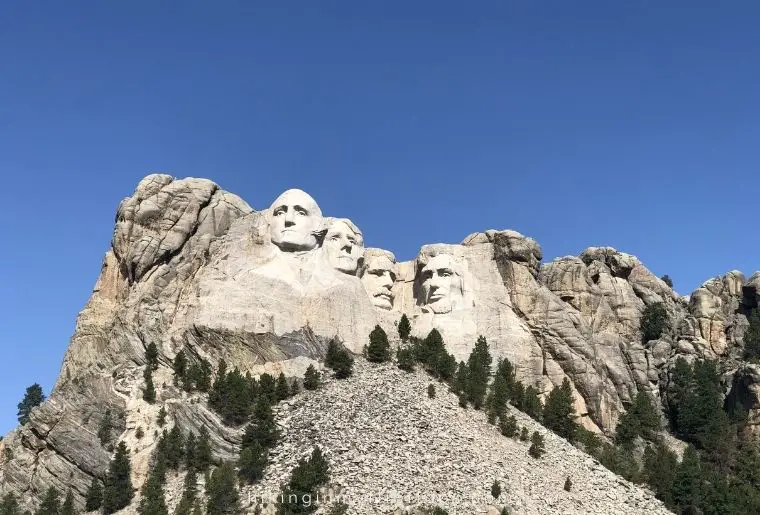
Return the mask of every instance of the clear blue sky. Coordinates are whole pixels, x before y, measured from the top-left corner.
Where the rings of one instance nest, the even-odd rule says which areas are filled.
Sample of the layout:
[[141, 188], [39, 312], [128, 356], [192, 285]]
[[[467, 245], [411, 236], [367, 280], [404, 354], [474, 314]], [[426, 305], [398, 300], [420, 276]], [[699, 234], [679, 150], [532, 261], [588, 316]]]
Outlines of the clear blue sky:
[[364, 231], [368, 245], [392, 249], [400, 259], [412, 259], [422, 243], [459, 241], [469, 233], [490, 228], [512, 228], [538, 239], [548, 260], [596, 245], [610, 245], [639, 256], [655, 274], [671, 274], [680, 293], [688, 293], [709, 277], [737, 268], [749, 273], [760, 267], [759, 200], [760, 186], [760, 5], [756, 2], [567, 2], [563, 1], [471, 2], [265, 2], [234, 1], [26, 2], [0, 3], [0, 167], [3, 187], [0, 318], [0, 434], [15, 425], [16, 405], [28, 384], [40, 381], [47, 394], [52, 386], [78, 314], [88, 298], [109, 244], [117, 204], [150, 171], [210, 178], [258, 208], [266, 207], [284, 188], [301, 187], [314, 195], [326, 214], [351, 217]]

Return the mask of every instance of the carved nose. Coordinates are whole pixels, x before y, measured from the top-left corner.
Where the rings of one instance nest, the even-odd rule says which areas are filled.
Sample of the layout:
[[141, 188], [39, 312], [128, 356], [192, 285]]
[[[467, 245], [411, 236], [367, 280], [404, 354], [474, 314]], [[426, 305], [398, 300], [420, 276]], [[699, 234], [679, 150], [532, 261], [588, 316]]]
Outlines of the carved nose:
[[285, 221], [285, 227], [289, 227], [295, 225], [294, 221], [291, 219], [286, 218]]

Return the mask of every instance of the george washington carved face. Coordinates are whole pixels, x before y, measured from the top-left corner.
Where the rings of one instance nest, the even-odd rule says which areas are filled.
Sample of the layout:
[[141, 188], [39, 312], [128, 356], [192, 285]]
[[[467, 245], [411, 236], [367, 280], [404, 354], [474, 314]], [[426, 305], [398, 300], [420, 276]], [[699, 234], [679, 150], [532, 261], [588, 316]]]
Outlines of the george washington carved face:
[[356, 226], [348, 219], [333, 219], [328, 227], [323, 246], [326, 250], [328, 259], [333, 268], [344, 273], [352, 275], [356, 273], [359, 260], [364, 252], [364, 246], [362, 234]]
[[460, 268], [452, 256], [446, 254], [442, 254], [431, 258], [421, 270], [421, 289], [422, 297], [421, 302], [426, 309], [437, 314], [448, 313], [463, 307], [463, 282]]
[[315, 200], [302, 190], [292, 189], [283, 193], [275, 200], [270, 209], [270, 231], [271, 241], [283, 251], [288, 252], [311, 250], [318, 246], [318, 235], [323, 229], [323, 220], [321, 211]]

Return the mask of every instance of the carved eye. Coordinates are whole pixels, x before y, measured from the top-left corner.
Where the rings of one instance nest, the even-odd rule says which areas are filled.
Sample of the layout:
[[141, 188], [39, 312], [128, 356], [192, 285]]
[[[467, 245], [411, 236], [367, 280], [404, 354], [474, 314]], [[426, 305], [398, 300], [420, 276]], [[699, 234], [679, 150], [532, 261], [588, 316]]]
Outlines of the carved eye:
[[287, 208], [285, 207], [280, 207], [275, 209], [273, 215], [276, 216], [280, 216], [284, 214], [286, 212]]
[[295, 209], [296, 213], [302, 216], [307, 216], [308, 214], [308, 212], [304, 209], [300, 207], [296, 207]]
[[349, 243], [353, 244], [351, 245], [356, 245], [356, 242], [355, 238], [348, 238]]
[[385, 270], [379, 269], [373, 269], [368, 271], [371, 274], [379, 277], [383, 275], [384, 271]]
[[442, 277], [449, 277], [453, 275], [453, 271], [447, 269], [443, 269], [439, 271], [439, 275]]
[[335, 241], [339, 240], [339, 236], [337, 235], [333, 235], [330, 239], [332, 240], [330, 241]]

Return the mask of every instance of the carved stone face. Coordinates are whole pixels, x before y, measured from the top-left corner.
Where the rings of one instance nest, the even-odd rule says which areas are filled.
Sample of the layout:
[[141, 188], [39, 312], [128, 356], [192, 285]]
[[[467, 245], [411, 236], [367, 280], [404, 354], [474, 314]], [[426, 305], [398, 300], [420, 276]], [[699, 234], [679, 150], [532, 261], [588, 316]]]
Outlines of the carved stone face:
[[309, 195], [301, 190], [293, 189], [286, 191], [275, 200], [270, 209], [270, 231], [271, 241], [283, 251], [288, 252], [301, 251], [314, 249], [318, 245], [317, 234], [322, 228], [322, 213], [315, 200]]
[[392, 309], [394, 297], [391, 290], [395, 280], [394, 263], [387, 257], [383, 255], [376, 255], [367, 258], [364, 265], [361, 280], [374, 306], [383, 309], [388, 310]]
[[329, 262], [335, 269], [344, 273], [352, 275], [356, 273], [358, 262], [364, 250], [362, 235], [353, 228], [344, 220], [335, 220], [328, 228], [324, 241], [323, 246], [326, 250]]
[[453, 258], [446, 254], [433, 257], [423, 268], [421, 272], [421, 289], [423, 297], [423, 305], [434, 313], [439, 314], [448, 313], [460, 307], [463, 302], [463, 288], [461, 275]]

